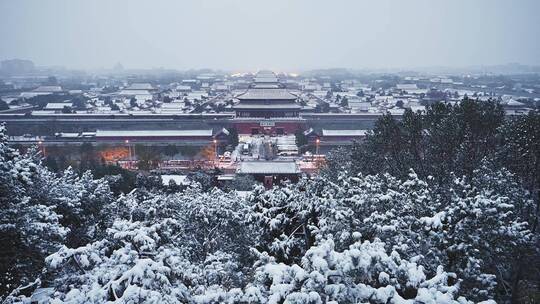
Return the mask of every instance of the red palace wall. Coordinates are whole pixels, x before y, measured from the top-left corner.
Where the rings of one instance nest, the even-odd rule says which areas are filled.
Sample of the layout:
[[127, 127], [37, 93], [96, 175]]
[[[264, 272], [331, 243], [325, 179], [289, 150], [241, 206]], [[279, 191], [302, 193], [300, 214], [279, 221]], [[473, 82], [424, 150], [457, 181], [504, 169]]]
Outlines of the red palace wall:
[[259, 134], [266, 134], [270, 135], [278, 133], [278, 129], [282, 129], [285, 134], [294, 134], [295, 131], [299, 129], [305, 129], [305, 122], [301, 121], [289, 122], [283, 122], [275, 121], [273, 126], [269, 125], [266, 121], [262, 120], [265, 126], [261, 126], [261, 122], [257, 121], [249, 122], [234, 122], [233, 125], [237, 130], [239, 134], [252, 134], [252, 129], [258, 129]]
[[111, 141], [119, 141], [130, 140], [135, 141], [139, 140], [144, 141], [180, 141], [184, 140], [189, 141], [198, 141], [198, 140], [211, 142], [213, 138], [210, 136], [125, 136], [103, 137], [96, 137], [96, 141], [99, 142], [104, 141], [102, 142]]

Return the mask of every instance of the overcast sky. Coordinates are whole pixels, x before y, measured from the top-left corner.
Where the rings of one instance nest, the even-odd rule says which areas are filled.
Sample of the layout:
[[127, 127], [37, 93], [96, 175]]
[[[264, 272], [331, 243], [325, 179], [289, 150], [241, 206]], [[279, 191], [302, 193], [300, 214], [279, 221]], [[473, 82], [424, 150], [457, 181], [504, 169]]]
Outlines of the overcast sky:
[[200, 68], [230, 69], [239, 71], [267, 68], [279, 71], [337, 67], [356, 68], [397, 68], [443, 66], [455, 67], [512, 63], [540, 65], [540, 0], [301, 0], [188, 0], [170, 1], [96, 0], [90, 1], [68, 0], [0, 0], [0, 59], [20, 58], [33, 60], [37, 65], [61, 65], [72, 68], [109, 68], [119, 62], [127, 68], [146, 68], [159, 67], [179, 69]]

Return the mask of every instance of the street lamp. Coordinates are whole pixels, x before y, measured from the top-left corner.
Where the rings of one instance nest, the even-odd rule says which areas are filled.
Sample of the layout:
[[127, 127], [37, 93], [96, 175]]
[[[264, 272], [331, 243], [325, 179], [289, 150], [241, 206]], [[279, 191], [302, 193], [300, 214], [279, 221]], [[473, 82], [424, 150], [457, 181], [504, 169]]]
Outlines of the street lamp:
[[316, 140], [316, 155], [319, 155], [319, 150], [320, 140], [318, 137]]
[[217, 139], [214, 138], [213, 140], [214, 146], [215, 158], [216, 160], [218, 156], [217, 152], [218, 154], [217, 149]]
[[38, 140], [38, 146], [40, 150], [43, 155], [43, 157], [46, 157], [46, 153], [45, 148], [43, 144], [43, 141], [42, 140]]
[[129, 146], [129, 141], [127, 138], [125, 141], [125, 145], [126, 144], [128, 148], [128, 153], [130, 163], [132, 159], [130, 144]]

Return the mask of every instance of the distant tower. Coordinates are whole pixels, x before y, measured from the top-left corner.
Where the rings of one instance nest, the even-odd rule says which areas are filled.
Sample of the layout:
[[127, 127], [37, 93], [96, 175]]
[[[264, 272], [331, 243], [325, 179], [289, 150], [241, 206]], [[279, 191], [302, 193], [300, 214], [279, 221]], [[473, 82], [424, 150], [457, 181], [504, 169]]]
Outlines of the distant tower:
[[123, 65], [119, 62], [113, 67], [113, 70], [118, 71], [123, 71], [124, 69]]

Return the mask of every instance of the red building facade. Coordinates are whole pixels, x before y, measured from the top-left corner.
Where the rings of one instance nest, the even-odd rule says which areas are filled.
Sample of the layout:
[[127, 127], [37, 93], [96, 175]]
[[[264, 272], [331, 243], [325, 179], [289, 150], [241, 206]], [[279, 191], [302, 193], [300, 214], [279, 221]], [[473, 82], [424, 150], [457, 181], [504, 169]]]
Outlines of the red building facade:
[[304, 127], [305, 122], [299, 118], [299, 113], [302, 107], [296, 102], [298, 97], [287, 90], [280, 84], [275, 74], [271, 72], [261, 71], [255, 77], [253, 83], [247, 91], [237, 96], [239, 102], [233, 107], [236, 114], [234, 121], [234, 125], [239, 134], [255, 134], [277, 135], [291, 134]]
[[239, 134], [248, 134], [255, 135], [259, 134], [270, 135], [281, 135], [294, 134], [295, 131], [305, 128], [305, 120], [297, 118], [295, 119], [247, 119], [237, 118], [233, 120], [233, 124]]

